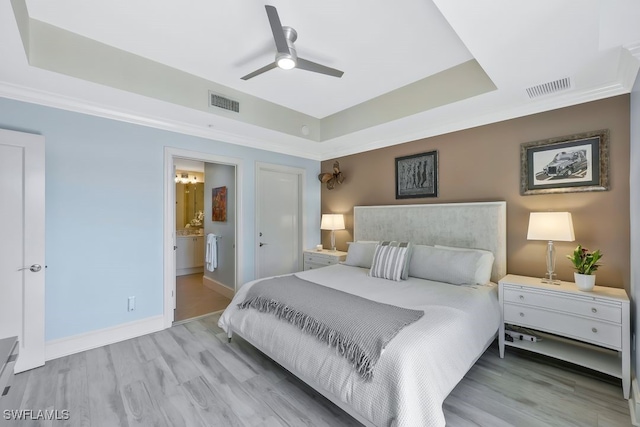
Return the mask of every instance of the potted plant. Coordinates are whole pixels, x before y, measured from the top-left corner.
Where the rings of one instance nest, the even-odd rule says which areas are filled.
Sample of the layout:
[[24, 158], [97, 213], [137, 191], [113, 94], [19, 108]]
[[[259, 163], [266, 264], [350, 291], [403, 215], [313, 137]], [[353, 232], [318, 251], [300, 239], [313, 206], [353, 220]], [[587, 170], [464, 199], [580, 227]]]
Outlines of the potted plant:
[[602, 254], [599, 249], [591, 253], [588, 249], [578, 245], [575, 249], [572, 255], [567, 255], [567, 257], [571, 262], [576, 270], [574, 274], [574, 280], [579, 290], [586, 291], [592, 291], [595, 284], [595, 277], [594, 273], [599, 267], [598, 261], [602, 258]]

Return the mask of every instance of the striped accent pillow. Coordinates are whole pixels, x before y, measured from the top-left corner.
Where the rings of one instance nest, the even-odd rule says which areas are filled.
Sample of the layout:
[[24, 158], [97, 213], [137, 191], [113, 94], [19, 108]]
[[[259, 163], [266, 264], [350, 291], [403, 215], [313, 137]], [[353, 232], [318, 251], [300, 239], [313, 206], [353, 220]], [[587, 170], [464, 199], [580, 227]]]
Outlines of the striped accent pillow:
[[376, 247], [372, 263], [369, 274], [370, 276], [398, 281], [407, 279], [408, 275], [408, 267], [411, 254], [412, 245], [408, 242], [384, 241], [379, 243]]

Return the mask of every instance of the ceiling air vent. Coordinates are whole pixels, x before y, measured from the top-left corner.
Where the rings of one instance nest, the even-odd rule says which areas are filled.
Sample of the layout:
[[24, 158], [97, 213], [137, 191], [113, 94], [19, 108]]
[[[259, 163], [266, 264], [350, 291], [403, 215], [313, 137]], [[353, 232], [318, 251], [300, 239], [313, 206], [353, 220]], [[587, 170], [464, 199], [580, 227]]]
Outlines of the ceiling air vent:
[[231, 111], [238, 113], [239, 111], [239, 102], [225, 97], [210, 91], [209, 94], [209, 106], [221, 108], [226, 110]]
[[526, 91], [530, 99], [536, 98], [542, 96], [547, 95], [569, 89], [571, 88], [571, 81], [569, 77], [550, 82], [527, 88]]

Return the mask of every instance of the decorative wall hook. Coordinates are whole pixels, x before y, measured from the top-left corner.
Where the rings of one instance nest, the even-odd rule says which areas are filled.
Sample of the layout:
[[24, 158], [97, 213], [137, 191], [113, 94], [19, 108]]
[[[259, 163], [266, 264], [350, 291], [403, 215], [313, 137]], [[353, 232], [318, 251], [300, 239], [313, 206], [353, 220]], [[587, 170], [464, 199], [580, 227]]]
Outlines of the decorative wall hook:
[[322, 173], [318, 175], [318, 179], [319, 179], [321, 183], [326, 183], [328, 189], [330, 190], [335, 188], [336, 183], [340, 184], [344, 181], [345, 177], [339, 168], [339, 162], [335, 161], [333, 165], [333, 173]]

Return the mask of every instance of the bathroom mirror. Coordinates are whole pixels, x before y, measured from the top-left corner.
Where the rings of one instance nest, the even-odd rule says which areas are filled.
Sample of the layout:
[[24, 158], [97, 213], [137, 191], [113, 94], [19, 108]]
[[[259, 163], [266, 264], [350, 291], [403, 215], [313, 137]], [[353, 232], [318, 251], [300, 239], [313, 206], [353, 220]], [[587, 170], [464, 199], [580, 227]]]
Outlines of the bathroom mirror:
[[[196, 183], [176, 183], [176, 230], [188, 228], [193, 228], [198, 229], [203, 227], [204, 223], [204, 182], [198, 182]], [[199, 219], [199, 212], [201, 214]]]

